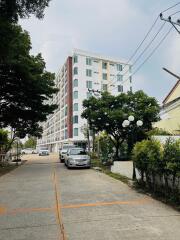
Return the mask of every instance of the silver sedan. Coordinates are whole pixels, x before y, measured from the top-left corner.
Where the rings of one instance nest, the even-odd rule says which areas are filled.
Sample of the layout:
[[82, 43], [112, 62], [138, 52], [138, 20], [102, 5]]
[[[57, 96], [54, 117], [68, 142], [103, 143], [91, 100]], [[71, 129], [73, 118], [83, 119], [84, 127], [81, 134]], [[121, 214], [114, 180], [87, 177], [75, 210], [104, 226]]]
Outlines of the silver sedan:
[[76, 168], [83, 167], [90, 168], [90, 163], [91, 165], [90, 158], [87, 153], [83, 148], [79, 148], [75, 147], [77, 148], [72, 148], [68, 150], [67, 154], [65, 156], [65, 165], [69, 168]]

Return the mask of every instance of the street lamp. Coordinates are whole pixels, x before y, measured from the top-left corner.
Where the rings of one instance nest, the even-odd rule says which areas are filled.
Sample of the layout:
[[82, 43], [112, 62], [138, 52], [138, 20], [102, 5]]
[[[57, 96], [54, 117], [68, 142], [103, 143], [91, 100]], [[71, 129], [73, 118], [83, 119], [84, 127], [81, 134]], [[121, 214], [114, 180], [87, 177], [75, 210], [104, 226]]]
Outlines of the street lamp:
[[[123, 127], [125, 128], [130, 126], [131, 128], [131, 125], [132, 127], [131, 122], [133, 122], [135, 118], [133, 117], [135, 116], [130, 115], [128, 118], [128, 120], [124, 120], [122, 124]], [[136, 123], [136, 125], [134, 125], [134, 129], [137, 125], [137, 127], [141, 127], [143, 125], [143, 121], [139, 120], [137, 120]], [[133, 162], [133, 175], [132, 177], [134, 181], [136, 178], [136, 174], [134, 160]], [[131, 129], [131, 140], [133, 140], [133, 132]]]

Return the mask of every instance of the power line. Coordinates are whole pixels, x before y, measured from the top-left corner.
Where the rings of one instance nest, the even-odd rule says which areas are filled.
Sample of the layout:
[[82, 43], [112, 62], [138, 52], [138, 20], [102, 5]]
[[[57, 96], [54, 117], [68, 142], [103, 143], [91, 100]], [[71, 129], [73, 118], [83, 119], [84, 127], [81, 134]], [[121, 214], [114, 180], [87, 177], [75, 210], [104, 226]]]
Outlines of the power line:
[[163, 13], [171, 9], [180, 4], [180, 2], [177, 3], [170, 7], [162, 11], [162, 13]]
[[171, 16], [173, 16], [180, 12], [180, 10], [170, 15]]
[[137, 52], [140, 48], [149, 35], [156, 24], [159, 18], [159, 15], [155, 20], [154, 22], [145, 36], [136, 49], [132, 55], [124, 66], [125, 67], [133, 58], [136, 54]]
[[[174, 27], [171, 27], [161, 40], [158, 44], [149, 55], [139, 66], [132, 74], [131, 76], [135, 75], [140, 69], [152, 56], [155, 52], [160, 46], [164, 41], [170, 33], [173, 28]], [[129, 78], [127, 78], [127, 79], [123, 81], [123, 83], [127, 81]]]
[[[143, 39], [137, 47], [131, 56], [128, 60], [124, 65], [122, 69], [122, 72], [123, 70], [129, 63], [134, 57], [145, 41], [151, 32], [152, 30], [155, 26], [159, 18], [159, 14], [153, 23]], [[114, 82], [114, 80], [116, 76], [119, 76], [117, 75], [121, 73], [119, 70], [118, 74], [112, 79], [112, 85]]]
[[[133, 63], [132, 66], [134, 66], [146, 51], [151, 45], [154, 41], [163, 28], [165, 24], [163, 24], [160, 28], [158, 32], [156, 33], [154, 37], [142, 52], [136, 59]], [[135, 56], [137, 52], [140, 48], [148, 36], [155, 25], [158, 19], [159, 19], [159, 15], [156, 20], [154, 22], [150, 29], [143, 40], [142, 41], [139, 46], [135, 51], [133, 55], [132, 55], [128, 61], [128, 62], [124, 65], [123, 70], [125, 67], [131, 59]], [[160, 18], [162, 13], [168, 11], [170, 9], [171, 9], [180, 4], [180, 2], [179, 2], [174, 5], [168, 8], [161, 12], [160, 16]], [[169, 16], [173, 16], [180, 12], [180, 10], [172, 14]], [[122, 75], [124, 76], [130, 71], [128, 70]], [[116, 80], [114, 81], [112, 81], [111, 86], [115, 84], [113, 83], [116, 83]], [[122, 83], [126, 82], [128, 80], [124, 80]], [[122, 73], [120, 72], [116, 75], [117, 77], [119, 73]], [[176, 23], [179, 25], [179, 22]], [[179, 32], [177, 29], [176, 30]], [[174, 28], [174, 25], [172, 24], [173, 25]], [[132, 74], [131, 76], [133, 76]], [[172, 20], [171, 22], [172, 23]]]
[[[134, 66], [143, 55], [152, 44], [157, 37], [164, 27], [166, 23], [165, 21], [161, 26], [158, 31], [154, 36], [150, 42], [149, 42], [145, 48], [136, 59], [133, 63], [132, 65]], [[130, 72], [128, 71], [127, 71], [123, 74], [126, 75], [126, 73]]]
[[[151, 32], [152, 30], [155, 26], [159, 18], [159, 14], [157, 17], [150, 28], [147, 33], [143, 39], [137, 47], [134, 52], [125, 64], [122, 69], [123, 70], [134, 57], [145, 41]], [[161, 13], [163, 13], [175, 7], [180, 4], [180, 2], [179, 2], [175, 4], [162, 11]], [[172, 16], [178, 13], [179, 11], [171, 15]], [[115, 77], [112, 80], [112, 84], [113, 84]], [[121, 73], [120, 71], [116, 76]], [[125, 75], [124, 73], [123, 75]]]
[[[159, 18], [159, 14], [153, 23], [145, 36], [138, 46], [135, 50], [134, 52], [128, 60], [124, 65], [121, 71], [118, 72], [112, 80], [110, 86], [113, 86], [114, 83], [116, 83], [116, 79], [114, 82], [115, 77], [116, 77], [120, 74], [122, 74], [122, 71], [134, 57], [137, 53], [155, 26]], [[133, 76], [149, 59], [159, 47], [161, 44], [163, 42], [170, 32], [172, 28], [168, 31], [168, 32], [160, 42], [157, 46], [145, 60], [135, 71], [131, 76]], [[154, 41], [163, 28], [165, 24], [163, 24], [160, 28], [158, 32], [156, 33], [154, 37], [142, 52], [136, 59], [134, 63], [132, 65], [136, 64], [142, 56], [151, 45]], [[180, 2], [177, 3], [162, 11], [161, 13], [163, 13], [175, 7], [180, 4]], [[178, 11], [174, 13], [169, 16], [173, 16], [180, 12], [180, 11]], [[122, 75], [124, 76], [130, 71], [128, 70]], [[129, 76], [127, 79], [122, 82], [122, 84], [128, 80], [129, 80]], [[114, 87], [112, 90], [115, 89]]]

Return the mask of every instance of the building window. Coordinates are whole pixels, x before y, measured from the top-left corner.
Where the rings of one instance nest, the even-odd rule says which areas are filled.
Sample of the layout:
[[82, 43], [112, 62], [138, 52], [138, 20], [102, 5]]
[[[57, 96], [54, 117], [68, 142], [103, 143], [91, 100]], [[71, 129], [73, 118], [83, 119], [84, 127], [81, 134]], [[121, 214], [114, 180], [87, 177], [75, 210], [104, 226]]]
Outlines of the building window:
[[102, 90], [106, 92], [107, 92], [108, 88], [107, 89], [107, 84], [103, 84], [102, 86]]
[[90, 69], [86, 69], [86, 76], [91, 77], [92, 75], [92, 70]]
[[130, 83], [132, 83], [132, 76], [129, 77]]
[[78, 63], [78, 56], [76, 54], [74, 57], [74, 63]]
[[92, 89], [92, 81], [86, 81], [86, 87]]
[[74, 91], [73, 94], [73, 99], [78, 99], [78, 91]]
[[73, 117], [73, 123], [75, 123], [73, 124], [78, 123], [78, 116], [76, 115], [74, 116]]
[[107, 63], [106, 62], [102, 62], [102, 67], [103, 69], [107, 69]]
[[67, 105], [64, 110], [64, 113], [66, 117], [67, 115]]
[[117, 81], [123, 81], [123, 75], [118, 74], [117, 77]]
[[107, 91], [108, 90], [107, 85], [108, 84], [103, 84], [102, 86], [102, 90], [105, 91]]
[[103, 80], [107, 80], [107, 73], [103, 73], [103, 74], [102, 78], [103, 76]]
[[78, 87], [78, 79], [74, 79], [73, 83], [73, 87]]
[[74, 75], [77, 75], [78, 73], [78, 67], [74, 67]]
[[86, 65], [92, 65], [92, 59], [90, 58], [86, 58]]
[[78, 103], [74, 103], [73, 107], [73, 111], [78, 111]]
[[122, 71], [122, 65], [121, 64], [117, 64], [117, 71]]
[[118, 92], [123, 92], [123, 86], [122, 85], [118, 85]]
[[74, 128], [73, 130], [73, 134], [74, 136], [78, 136], [78, 128]]
[[67, 128], [64, 133], [66, 133], [64, 135], [64, 139], [67, 139], [68, 137], [68, 135]]
[[92, 95], [92, 93], [91, 92], [87, 92], [87, 99], [89, 99]]

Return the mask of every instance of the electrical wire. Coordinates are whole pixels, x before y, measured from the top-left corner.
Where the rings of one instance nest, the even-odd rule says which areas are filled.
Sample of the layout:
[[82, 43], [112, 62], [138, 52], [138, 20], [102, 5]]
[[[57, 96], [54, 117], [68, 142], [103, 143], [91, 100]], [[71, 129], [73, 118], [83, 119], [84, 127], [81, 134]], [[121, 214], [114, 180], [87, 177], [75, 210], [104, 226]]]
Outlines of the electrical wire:
[[170, 7], [162, 11], [161, 13], [163, 13], [171, 9], [180, 4], [180, 2], [177, 3]]
[[[152, 30], [155, 26], [159, 18], [159, 14], [157, 17], [150, 28], [145, 36], [138, 46], [134, 52], [125, 64], [122, 69], [123, 70], [134, 57], [145, 41], [151, 32]], [[163, 13], [175, 7], [180, 4], [180, 2], [179, 2], [175, 4], [162, 11], [161, 13]], [[113, 80], [116, 78], [119, 74], [121, 74], [120, 70], [112, 80], [111, 83], [112, 86], [114, 82], [117, 82]], [[175, 12], [174, 14], [170, 15], [171, 16], [172, 16], [178, 13], [179, 12], [180, 12], [180, 11]], [[124, 74], [122, 75], [125, 76], [127, 72], [130, 72], [128, 71]]]
[[[152, 30], [155, 26], [159, 18], [159, 14], [153, 23], [143, 39], [137, 47], [131, 56], [128, 60], [123, 66], [122, 71], [123, 71], [126, 66], [130, 64], [129, 63], [134, 57], [145, 41], [151, 32]], [[111, 83], [113, 86], [114, 79], [116, 83], [115, 77], [116, 79], [117, 75], [119, 75], [121, 73], [120, 70], [112, 80], [112, 83]]]
[[173, 16], [180, 12], [180, 10], [170, 15], [171, 16]]
[[[159, 14], [153, 23], [143, 39], [133, 53], [126, 63], [124, 65], [122, 69], [123, 70], [129, 63], [134, 57], [137, 53], [138, 51], [141, 47], [151, 32], [152, 30], [155, 26], [159, 18]], [[133, 65], [138, 62], [138, 61], [144, 53], [149, 48], [156, 38], [160, 32], [163, 28], [165, 24], [164, 23], [151, 41], [146, 47], [143, 51], [136, 59]], [[161, 44], [161, 41], [156, 48], [151, 52], [153, 53], [148, 56], [150, 57], [147, 57], [143, 63], [143, 64], [140, 65], [131, 76], [133, 76], [149, 59], [154, 53]], [[179, 2], [175, 4], [162, 11], [161, 13], [167, 12], [169, 10], [175, 7], [180, 4], [180, 2]], [[112, 80], [110, 86], [114, 86], [112, 85], [118, 81], [114, 80], [119, 74], [122, 74], [122, 71], [119, 71]], [[174, 13], [169, 16], [174, 16], [176, 14], [180, 12], [180, 11], [178, 11]], [[123, 75], [123, 78], [129, 71], [128, 69]], [[128, 80], [129, 80], [129, 76], [127, 79], [122, 82], [122, 84]], [[167, 36], [165, 35], [166, 36], [162, 39], [162, 43], [164, 41]], [[168, 31], [167, 35], [170, 33], [171, 29]], [[112, 91], [114, 89], [113, 87]]]
[[[150, 42], [149, 42], [145, 48], [136, 59], [133, 63], [132, 65], [134, 66], [143, 55], [148, 49], [152, 44], [157, 37], [164, 27], [166, 23], [165, 21], [161, 26], [158, 31], [154, 36]], [[129, 71], [128, 69], [123, 75], [125, 76]]]
[[[142, 52], [136, 59], [133, 63], [132, 66], [134, 66], [139, 60], [142, 56], [147, 50], [151, 45], [159, 34], [165, 25], [165, 21], [164, 23], [160, 28], [153, 38]], [[180, 5], [180, 2], [167, 9], [162, 12], [164, 12], [178, 5], [179, 3]], [[172, 14], [169, 16], [173, 16], [180, 12], [180, 10]], [[111, 86], [112, 86], [117, 82], [116, 80], [111, 82]], [[129, 70], [128, 70], [124, 73], [123, 74], [123, 78], [128, 72], [129, 74]], [[159, 17], [158, 15], [158, 17], [153, 24], [151, 28], [155, 25], [157, 21], [156, 21]], [[139, 48], [141, 47], [139, 46], [143, 44], [146, 38], [145, 37], [141, 43], [143, 43], [138, 46], [140, 47]], [[130, 60], [128, 60], [128, 62], [124, 65], [123, 69], [125, 67]], [[125, 80], [121, 82], [122, 84], [126, 81], [128, 80]], [[116, 75], [117, 77], [119, 73], [122, 73], [120, 72]], [[152, 31], [148, 31], [149, 33]], [[135, 55], [133, 56], [132, 54], [133, 58]], [[133, 76], [132, 73], [131, 76]], [[137, 51], [139, 50], [138, 48]], [[153, 29], [149, 29], [151, 30]], [[114, 78], [115, 80], [115, 77]], [[129, 77], [128, 78], [129, 80]]]
[[[152, 56], [155, 52], [160, 46], [164, 41], [170, 33], [173, 28], [172, 26], [160, 41], [158, 44], [148, 56], [139, 66], [132, 74], [131, 76], [135, 75], [140, 69]], [[130, 79], [128, 77], [127, 79], [122, 82], [124, 83], [128, 80]]]

